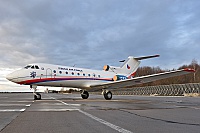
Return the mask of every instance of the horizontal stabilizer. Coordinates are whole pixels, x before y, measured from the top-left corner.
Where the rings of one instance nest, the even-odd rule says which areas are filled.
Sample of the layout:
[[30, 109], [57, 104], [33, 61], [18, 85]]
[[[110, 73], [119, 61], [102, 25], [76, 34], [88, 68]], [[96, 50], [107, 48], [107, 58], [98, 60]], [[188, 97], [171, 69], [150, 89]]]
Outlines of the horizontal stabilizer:
[[137, 57], [133, 59], [140, 60], [151, 58], [159, 57], [161, 55], [151, 55], [153, 56], [149, 56]]

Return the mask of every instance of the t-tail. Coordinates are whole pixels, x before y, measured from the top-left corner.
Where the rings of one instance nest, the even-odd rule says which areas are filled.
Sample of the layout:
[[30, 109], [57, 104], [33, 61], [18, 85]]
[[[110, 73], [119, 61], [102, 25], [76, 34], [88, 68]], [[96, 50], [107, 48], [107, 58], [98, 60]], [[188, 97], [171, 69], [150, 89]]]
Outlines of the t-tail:
[[140, 60], [152, 58], [158, 57], [161, 55], [154, 55], [150, 56], [136, 57], [129, 56], [127, 60], [126, 60], [119, 61], [124, 63], [119, 67], [117, 67], [106, 65], [104, 66], [104, 70], [107, 71], [113, 72], [117, 74], [118, 75], [122, 75], [128, 78], [134, 77], [138, 68], [140, 64]]

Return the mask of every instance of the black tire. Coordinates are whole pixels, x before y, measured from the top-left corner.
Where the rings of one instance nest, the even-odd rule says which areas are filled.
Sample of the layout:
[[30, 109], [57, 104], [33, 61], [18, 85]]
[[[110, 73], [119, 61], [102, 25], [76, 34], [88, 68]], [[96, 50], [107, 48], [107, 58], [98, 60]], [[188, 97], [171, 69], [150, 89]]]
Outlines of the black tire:
[[89, 93], [87, 91], [83, 91], [81, 94], [81, 96], [83, 99], [87, 99], [89, 97]]
[[41, 94], [40, 93], [36, 93], [36, 95], [34, 95], [34, 100], [41, 100]]
[[104, 94], [104, 98], [107, 100], [111, 100], [112, 99], [112, 95], [111, 91], [106, 92]]
[[37, 100], [37, 95], [34, 94], [34, 100]]

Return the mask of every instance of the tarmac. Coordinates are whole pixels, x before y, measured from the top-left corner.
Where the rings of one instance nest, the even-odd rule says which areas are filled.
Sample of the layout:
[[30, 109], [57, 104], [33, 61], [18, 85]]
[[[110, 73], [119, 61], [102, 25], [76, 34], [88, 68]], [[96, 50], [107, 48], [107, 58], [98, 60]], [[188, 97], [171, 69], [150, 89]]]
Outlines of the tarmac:
[[124, 133], [153, 133], [157, 132], [168, 133], [170, 132], [175, 133], [200, 133], [200, 97], [170, 97], [148, 96], [116, 96], [114, 95], [112, 100], [105, 100], [102, 95], [92, 95], [87, 99], [83, 100], [79, 94], [56, 94], [50, 93], [48, 94], [42, 93], [42, 100], [33, 100], [33, 95], [30, 93], [0, 93], [0, 132], [3, 133], [43, 133], [78, 133], [82, 132], [91, 133], [115, 133], [119, 132]]

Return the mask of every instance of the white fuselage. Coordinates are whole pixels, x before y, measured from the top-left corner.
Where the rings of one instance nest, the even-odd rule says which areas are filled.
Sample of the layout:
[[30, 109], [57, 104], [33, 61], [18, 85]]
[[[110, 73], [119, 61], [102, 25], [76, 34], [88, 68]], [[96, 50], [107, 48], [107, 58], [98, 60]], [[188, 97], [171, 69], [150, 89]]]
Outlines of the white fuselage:
[[45, 86], [62, 87], [72, 87], [84, 89], [90, 89], [90, 86], [109, 82], [113, 82], [113, 78], [116, 74], [117, 73], [100, 70], [95, 70], [80, 68], [72, 67], [57, 65], [46, 64], [38, 63], [34, 63], [36, 64], [31, 64], [26, 67], [16, 71], [8, 75], [7, 78], [8, 79], [13, 82], [20, 84], [27, 85]]

